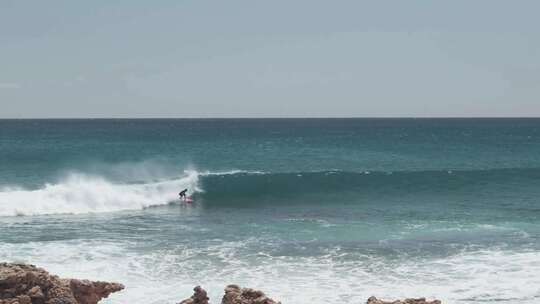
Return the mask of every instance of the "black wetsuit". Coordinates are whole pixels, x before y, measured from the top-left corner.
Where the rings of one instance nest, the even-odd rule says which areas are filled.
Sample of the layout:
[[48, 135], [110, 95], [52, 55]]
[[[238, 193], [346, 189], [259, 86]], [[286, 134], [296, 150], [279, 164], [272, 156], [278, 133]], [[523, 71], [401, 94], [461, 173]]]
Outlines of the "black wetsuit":
[[185, 200], [186, 196], [187, 189], [184, 190], [179, 193], [180, 198], [184, 198]]

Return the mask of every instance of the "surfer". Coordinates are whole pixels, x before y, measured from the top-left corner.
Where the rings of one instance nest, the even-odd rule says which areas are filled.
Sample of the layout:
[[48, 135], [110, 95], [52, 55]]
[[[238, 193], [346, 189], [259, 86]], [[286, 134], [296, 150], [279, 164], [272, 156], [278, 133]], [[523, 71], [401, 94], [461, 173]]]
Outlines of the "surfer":
[[179, 195], [180, 199], [185, 200], [186, 200], [186, 194], [188, 190], [187, 188], [185, 189], [180, 192], [179, 191]]

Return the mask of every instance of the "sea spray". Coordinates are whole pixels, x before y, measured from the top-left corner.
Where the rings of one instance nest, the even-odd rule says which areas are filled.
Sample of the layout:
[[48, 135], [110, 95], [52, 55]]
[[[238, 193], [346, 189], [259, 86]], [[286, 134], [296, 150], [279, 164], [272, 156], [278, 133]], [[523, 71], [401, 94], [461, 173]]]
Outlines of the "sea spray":
[[73, 173], [60, 182], [48, 184], [39, 189], [29, 190], [22, 188], [5, 188], [0, 191], [0, 216], [58, 214], [76, 214], [98, 212], [108, 212], [124, 210], [139, 209], [146, 207], [166, 204], [176, 199], [178, 191], [184, 188], [188, 188], [192, 191], [197, 191], [198, 174], [191, 172], [182, 177], [168, 180], [128, 184], [114, 183], [101, 176], [93, 176], [81, 173]]

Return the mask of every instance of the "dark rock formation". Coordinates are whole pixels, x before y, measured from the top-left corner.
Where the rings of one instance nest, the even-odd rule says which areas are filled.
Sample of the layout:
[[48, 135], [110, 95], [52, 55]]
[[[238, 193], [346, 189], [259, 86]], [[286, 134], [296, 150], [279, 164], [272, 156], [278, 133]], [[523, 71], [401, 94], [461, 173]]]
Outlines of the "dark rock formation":
[[222, 304], [281, 304], [281, 302], [277, 302], [269, 298], [261, 291], [256, 290], [248, 288], [241, 288], [236, 285], [228, 285], [225, 289], [225, 294], [222, 299]]
[[0, 304], [96, 304], [103, 298], [108, 297], [111, 293], [119, 291], [124, 288], [123, 284], [103, 282], [95, 282], [86, 280], [66, 279], [61, 279], [57, 276], [51, 275], [45, 270], [32, 265], [4, 263], [0, 263]]
[[[281, 302], [277, 302], [269, 298], [261, 291], [248, 288], [241, 288], [237, 285], [228, 285], [225, 289], [225, 294], [222, 299], [221, 304], [281, 304]], [[393, 301], [385, 301], [378, 299], [375, 297], [371, 297], [367, 300], [367, 304], [442, 304], [439, 300], [428, 301], [424, 298], [399, 300]], [[194, 295], [191, 297], [182, 301], [178, 304], [209, 304], [209, 299], [206, 291], [199, 286], [194, 288]]]
[[180, 302], [179, 304], [208, 304], [209, 299], [207, 295], [207, 292], [199, 286], [194, 287], [194, 295], [191, 297]]
[[380, 300], [373, 296], [368, 299], [367, 304], [441, 304], [441, 301], [438, 300], [428, 301], [424, 298], [410, 299], [391, 301], [391, 302]]
[[[43, 269], [32, 265], [8, 263], [0, 263], [0, 304], [97, 304], [102, 298], [107, 298], [110, 294], [124, 289], [123, 284], [94, 281], [71, 279], [62, 279], [49, 273]], [[241, 288], [237, 285], [228, 285], [225, 289], [225, 294], [222, 299], [221, 304], [282, 304], [269, 298], [261, 291], [248, 288]], [[424, 298], [389, 301], [384, 301], [371, 296], [367, 301], [367, 304], [442, 304], [439, 300], [428, 301]], [[198, 286], [194, 288], [194, 295], [178, 304], [209, 304], [209, 299], [205, 290]]]

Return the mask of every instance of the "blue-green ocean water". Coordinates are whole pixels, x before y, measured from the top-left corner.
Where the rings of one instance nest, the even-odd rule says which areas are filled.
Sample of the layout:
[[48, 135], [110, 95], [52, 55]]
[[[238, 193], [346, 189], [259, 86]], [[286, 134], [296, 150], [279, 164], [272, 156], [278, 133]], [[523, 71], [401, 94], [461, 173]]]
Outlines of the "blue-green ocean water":
[[[121, 281], [128, 289], [107, 299], [106, 303], [175, 303], [191, 294], [191, 288], [199, 283], [208, 289], [214, 302], [219, 302], [222, 288], [229, 282], [259, 288], [286, 303], [362, 303], [371, 295], [388, 298], [422, 296], [439, 298], [448, 303], [539, 303], [540, 291], [540, 119], [163, 119], [155, 120], [0, 120], [0, 260], [30, 262], [65, 276]], [[195, 199], [194, 205], [179, 204], [177, 193], [186, 186]]]

